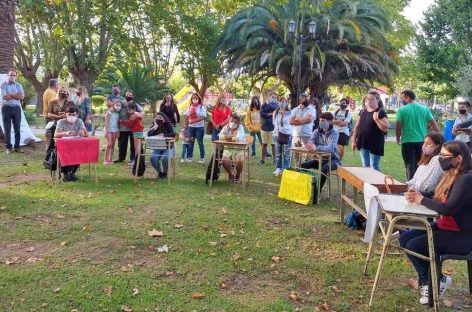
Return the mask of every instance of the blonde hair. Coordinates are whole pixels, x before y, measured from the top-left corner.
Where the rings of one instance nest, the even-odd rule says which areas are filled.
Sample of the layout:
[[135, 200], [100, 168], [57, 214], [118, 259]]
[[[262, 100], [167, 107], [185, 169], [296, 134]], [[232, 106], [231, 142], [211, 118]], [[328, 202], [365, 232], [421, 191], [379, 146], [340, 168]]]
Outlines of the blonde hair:
[[77, 89], [81, 94], [78, 99], [81, 101], [85, 98], [88, 98], [89, 96], [87, 89], [83, 86], [79, 86]]

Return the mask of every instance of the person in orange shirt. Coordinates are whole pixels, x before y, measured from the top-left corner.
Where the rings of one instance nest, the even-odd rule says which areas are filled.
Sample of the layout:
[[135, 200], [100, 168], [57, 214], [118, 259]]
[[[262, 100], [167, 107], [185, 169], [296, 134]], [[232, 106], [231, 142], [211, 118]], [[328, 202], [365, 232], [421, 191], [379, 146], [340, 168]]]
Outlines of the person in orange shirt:
[[57, 97], [57, 94], [60, 87], [57, 79], [54, 78], [49, 80], [49, 86], [45, 91], [43, 94], [43, 115], [46, 120], [48, 116], [49, 106], [50, 102]]

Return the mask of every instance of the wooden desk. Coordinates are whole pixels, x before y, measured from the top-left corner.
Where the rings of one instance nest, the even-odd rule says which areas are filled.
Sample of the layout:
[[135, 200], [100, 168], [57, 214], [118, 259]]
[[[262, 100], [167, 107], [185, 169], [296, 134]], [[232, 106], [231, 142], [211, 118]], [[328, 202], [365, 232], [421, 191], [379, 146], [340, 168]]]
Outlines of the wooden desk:
[[[252, 143], [253, 142], [243, 141], [216, 140], [212, 142], [214, 145], [214, 153], [210, 176], [209, 185], [212, 186], [213, 179], [212, 179], [214, 172], [216, 161], [220, 161], [222, 160], [219, 156], [219, 150], [226, 148], [226, 149], [241, 150], [243, 151], [243, 169], [242, 173], [243, 177], [242, 179], [243, 189], [245, 189], [247, 185], [249, 185], [250, 176], [249, 155], [249, 148]], [[245, 179], [244, 176], [244, 171], [246, 171]]]
[[[386, 193], [385, 180], [386, 175], [370, 167], [347, 167], [339, 166], [337, 169], [337, 173], [342, 181], [340, 196], [341, 200], [340, 205], [340, 222], [344, 223], [344, 203], [346, 203], [367, 218], [367, 214], [364, 208], [359, 207], [356, 203], [358, 191], [363, 192], [364, 187], [364, 183], [368, 183], [378, 188], [380, 193]], [[393, 184], [389, 185], [390, 189], [394, 193], [400, 193], [406, 191], [407, 185], [396, 180], [393, 180]], [[353, 200], [346, 195], [346, 182], [352, 186], [353, 190]]]
[[[305, 147], [291, 147], [290, 167], [296, 170], [301, 170], [302, 155], [308, 155], [314, 157], [318, 162], [318, 169], [314, 169], [315, 172], [317, 172], [317, 204], [320, 205], [321, 191], [321, 179], [322, 171], [323, 159], [326, 158], [329, 166], [329, 169], [326, 175], [325, 175], [328, 181], [328, 197], [330, 200], [331, 192], [331, 183], [330, 179], [331, 165], [331, 153], [327, 152], [321, 152], [312, 150]], [[303, 170], [313, 170], [313, 169], [307, 169], [303, 168]]]
[[[176, 173], [176, 169], [175, 152], [174, 155], [170, 155], [170, 152], [173, 145], [174, 145], [174, 153], [175, 151], [175, 145], [176, 139], [173, 137], [166, 137], [165, 140], [165, 148], [167, 152], [167, 156], [160, 156], [163, 157], [168, 157], [167, 170], [167, 180], [169, 185], [172, 178], [170, 177], [175, 178]], [[139, 179], [138, 178], [137, 172], [139, 168], [141, 152], [141, 148], [140, 148], [137, 155], [136, 160], [136, 174], [135, 179]], [[146, 138], [148, 137], [144, 137], [139, 139], [141, 140], [141, 145], [144, 151], [144, 155], [146, 155], [146, 147], [147, 149]]]
[[57, 170], [60, 170], [60, 165], [67, 166], [85, 164], [89, 164], [89, 178], [91, 178], [91, 164], [94, 164], [95, 178], [95, 182], [98, 183], [96, 165], [99, 158], [99, 137], [64, 137], [62, 138], [55, 138], [57, 153]]
[[[406, 249], [402, 249], [407, 253], [430, 262], [430, 277], [432, 286], [433, 302], [434, 310], [438, 312], [439, 304], [439, 297], [437, 271], [435, 257], [433, 234], [428, 218], [439, 216], [435, 211], [431, 210], [424, 206], [407, 203], [404, 196], [399, 195], [379, 194], [376, 198], [379, 205], [379, 210], [384, 214], [389, 222], [386, 236], [383, 244], [382, 251], [373, 286], [369, 306], [372, 305], [375, 292], [378, 286], [380, 275], [392, 236], [396, 223], [404, 221], [414, 222], [422, 226], [421, 228], [425, 230], [428, 238], [429, 256], [427, 257]], [[378, 215], [377, 222], [380, 222], [380, 212]], [[418, 225], [414, 228], [420, 228]]]

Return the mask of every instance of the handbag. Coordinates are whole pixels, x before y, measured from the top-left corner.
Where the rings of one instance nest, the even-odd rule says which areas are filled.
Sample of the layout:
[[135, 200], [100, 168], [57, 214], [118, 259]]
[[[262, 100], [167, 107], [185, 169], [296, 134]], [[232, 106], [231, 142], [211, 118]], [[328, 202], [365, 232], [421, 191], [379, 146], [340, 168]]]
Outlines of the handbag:
[[[288, 145], [290, 136], [287, 134], [280, 132], [280, 130], [279, 129], [278, 138], [277, 140], [279, 144], [284, 145]], [[281, 122], [281, 127], [283, 127], [283, 117], [282, 115]], [[276, 112], [277, 115], [275, 116], [278, 116], [278, 109]]]
[[57, 170], [57, 153], [55, 148], [49, 148], [47, 152], [45, 158], [43, 162], [44, 167], [52, 172]]

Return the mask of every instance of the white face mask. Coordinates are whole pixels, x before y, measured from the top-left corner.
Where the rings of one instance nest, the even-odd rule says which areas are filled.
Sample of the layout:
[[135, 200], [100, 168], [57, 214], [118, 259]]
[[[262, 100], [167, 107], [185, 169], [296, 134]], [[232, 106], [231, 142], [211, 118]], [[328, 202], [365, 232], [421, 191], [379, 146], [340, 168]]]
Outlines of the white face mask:
[[67, 116], [67, 121], [70, 123], [74, 123], [76, 122], [78, 117], [76, 116]]
[[117, 112], [121, 111], [121, 107], [122, 109], [121, 105], [115, 105], [114, 107], [116, 112]]
[[237, 124], [233, 122], [230, 122], [229, 125], [230, 129], [234, 129], [233, 130], [237, 128]]

